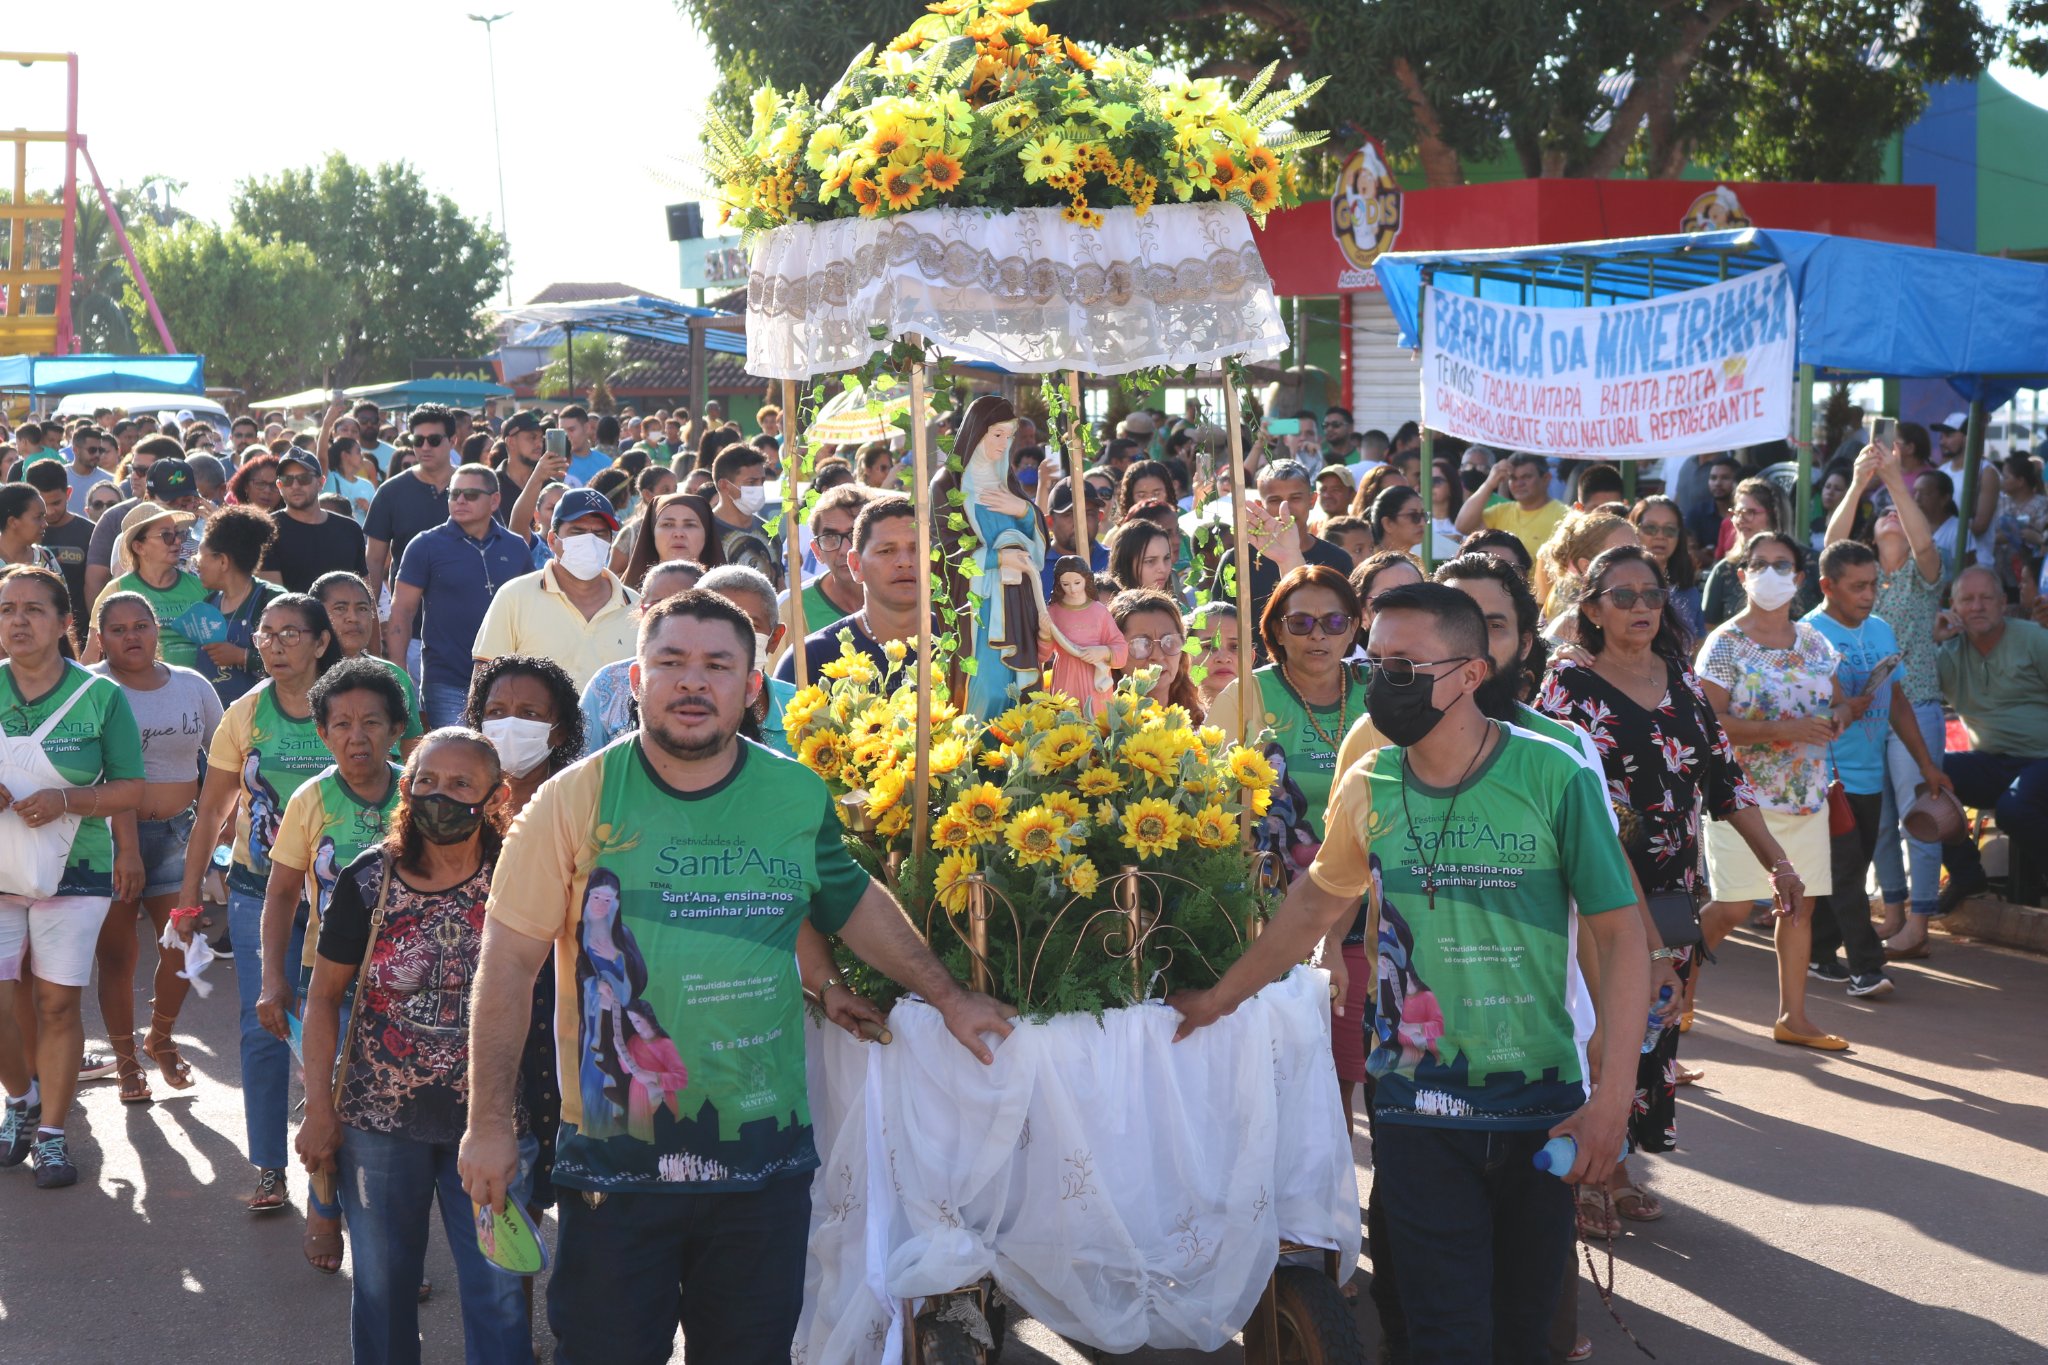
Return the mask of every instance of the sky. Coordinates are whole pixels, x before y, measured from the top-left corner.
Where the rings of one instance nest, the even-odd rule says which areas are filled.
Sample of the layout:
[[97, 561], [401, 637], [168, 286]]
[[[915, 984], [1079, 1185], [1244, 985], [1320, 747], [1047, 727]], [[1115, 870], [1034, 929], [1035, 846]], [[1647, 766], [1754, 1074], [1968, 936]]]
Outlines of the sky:
[[[155, 174], [186, 182], [177, 205], [205, 219], [225, 221], [238, 182], [320, 162], [337, 149], [361, 164], [406, 159], [433, 191], [450, 195], [469, 215], [497, 223], [500, 217], [484, 27], [465, 16], [511, 11], [494, 29], [514, 295], [522, 303], [551, 281], [617, 280], [671, 296], [679, 292], [676, 248], [667, 240], [665, 205], [696, 197], [697, 173], [681, 161], [695, 150], [701, 114], [716, 75], [709, 51], [669, 0], [358, 0], [339, 8], [285, 0], [98, 0], [91, 5], [10, 6], [4, 43], [9, 51], [76, 52], [80, 58], [80, 128], [109, 187]], [[24, 69], [0, 64], [0, 127], [62, 128], [62, 67]], [[47, 184], [59, 183], [56, 153], [47, 152]]]
[[[495, 30], [514, 297], [522, 303], [551, 281], [619, 280], [653, 292], [679, 293], [676, 250], [666, 237], [665, 205], [696, 197], [702, 183], [689, 165], [715, 70], [708, 49], [669, 0], [498, 0], [487, 7], [458, 0], [357, 0], [343, 8], [280, 0], [97, 0], [92, 4], [9, 6], [5, 43], [14, 51], [76, 51], [80, 56], [80, 125], [109, 186], [163, 174], [186, 183], [178, 205], [203, 218], [224, 222], [238, 181], [320, 161], [336, 149], [365, 164], [402, 159], [474, 217], [500, 220], [484, 27], [465, 16], [511, 11]], [[62, 68], [0, 66], [0, 127], [62, 127]], [[2024, 97], [2048, 108], [2048, 81], [1998, 67], [1993, 72]], [[57, 184], [55, 152], [39, 148], [30, 183]]]

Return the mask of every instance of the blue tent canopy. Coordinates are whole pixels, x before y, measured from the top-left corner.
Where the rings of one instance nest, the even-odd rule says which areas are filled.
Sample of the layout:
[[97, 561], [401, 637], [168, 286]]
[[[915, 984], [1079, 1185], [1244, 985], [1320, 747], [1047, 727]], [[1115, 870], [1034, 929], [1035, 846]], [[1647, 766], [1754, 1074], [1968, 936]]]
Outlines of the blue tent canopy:
[[1788, 267], [1798, 308], [1797, 360], [1826, 380], [1869, 376], [1946, 379], [1961, 396], [1995, 409], [2020, 388], [2048, 387], [2048, 265], [1814, 233], [1753, 229], [1493, 250], [1392, 253], [1374, 263], [1405, 347], [1419, 345], [1418, 313], [1423, 274], [1438, 288], [1499, 302], [1551, 306], [1624, 304], [1681, 292], [1781, 263]]
[[192, 355], [147, 355], [80, 354], [64, 356], [0, 356], [0, 390], [25, 391], [35, 396], [63, 396], [75, 393], [117, 392], [204, 395], [204, 356]]

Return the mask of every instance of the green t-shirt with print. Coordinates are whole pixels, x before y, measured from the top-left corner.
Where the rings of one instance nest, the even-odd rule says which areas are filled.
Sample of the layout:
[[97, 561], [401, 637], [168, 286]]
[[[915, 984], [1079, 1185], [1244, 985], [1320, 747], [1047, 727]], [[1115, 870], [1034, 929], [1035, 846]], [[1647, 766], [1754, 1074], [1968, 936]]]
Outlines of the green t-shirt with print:
[[159, 657], [166, 663], [195, 669], [211, 679], [216, 669], [210, 659], [202, 659], [199, 645], [174, 624], [188, 609], [205, 601], [209, 593], [195, 573], [180, 570], [174, 583], [168, 589], [159, 589], [147, 583], [138, 573], [130, 572], [111, 581], [101, 596], [124, 591], [137, 592], [150, 602], [159, 622]]
[[[0, 724], [8, 738], [28, 738], [82, 688], [87, 689], [40, 744], [44, 755], [66, 784], [78, 786], [145, 777], [141, 735], [125, 694], [109, 680], [69, 663], [57, 685], [32, 702], [23, 697], [11, 667], [0, 664], [6, 678]], [[106, 897], [112, 894], [113, 845], [106, 817], [86, 816], [79, 822], [56, 895]], [[33, 793], [14, 791], [17, 799]]]
[[321, 921], [340, 873], [361, 854], [382, 840], [398, 802], [400, 769], [396, 764], [386, 764], [389, 777], [382, 800], [374, 803], [358, 797], [342, 779], [337, 768], [331, 764], [299, 787], [288, 801], [270, 853], [276, 863], [305, 870], [313, 885], [314, 895], [307, 933], [304, 966], [312, 966]]
[[508, 888], [569, 885], [571, 954], [557, 938], [558, 970], [563, 1112], [554, 1183], [585, 1190], [714, 1191], [749, 1189], [817, 1165], [807, 1096], [802, 995], [794, 944], [805, 921], [830, 934], [843, 926], [870, 880], [846, 852], [841, 826], [822, 781], [802, 765], [742, 739], [732, 773], [713, 788], [687, 794], [666, 786], [644, 758], [637, 733], [621, 738], [547, 784], [528, 807], [498, 866], [491, 915], [534, 933], [532, 899]]
[[416, 684], [403, 666], [392, 660], [376, 655], [369, 655], [387, 668], [399, 683], [404, 693], [408, 710], [408, 716], [400, 736], [401, 741], [421, 737], [424, 733], [422, 712]]
[[[1362, 671], [1348, 668], [1344, 672], [1346, 691], [1339, 705], [1307, 707], [1275, 664], [1255, 670], [1263, 715], [1254, 718], [1254, 730], [1271, 729], [1271, 743], [1279, 746], [1284, 763], [1282, 784], [1275, 794], [1276, 807], [1293, 798], [1288, 785], [1300, 791], [1302, 807], [1286, 812], [1288, 820], [1305, 824], [1319, 844], [1324, 835], [1324, 822], [1334, 777], [1338, 751], [1352, 724], [1365, 713], [1368, 685]], [[1307, 867], [1307, 858], [1297, 857], [1298, 869]]]
[[267, 680], [228, 707], [209, 750], [208, 766], [237, 774], [243, 794], [238, 805], [235, 848], [228, 878], [230, 888], [259, 896], [264, 894], [270, 866], [270, 850], [277, 837], [285, 806], [299, 787], [331, 764], [333, 756], [319, 736], [312, 713], [299, 717], [287, 715], [277, 703], [274, 682]]
[[1477, 773], [1457, 790], [1431, 788], [1407, 774], [1401, 748], [1376, 749], [1363, 761], [1369, 805], [1364, 835], [1380, 877], [1376, 1035], [1367, 1066], [1376, 1081], [1374, 1107], [1378, 1121], [1506, 1130], [1545, 1129], [1576, 1110], [1585, 1099], [1585, 1044], [1594, 1024], [1588, 990], [1576, 964], [1574, 902], [1581, 917], [1635, 905], [1629, 866], [1615, 837], [1601, 777], [1562, 744], [1498, 728], [1502, 737]]

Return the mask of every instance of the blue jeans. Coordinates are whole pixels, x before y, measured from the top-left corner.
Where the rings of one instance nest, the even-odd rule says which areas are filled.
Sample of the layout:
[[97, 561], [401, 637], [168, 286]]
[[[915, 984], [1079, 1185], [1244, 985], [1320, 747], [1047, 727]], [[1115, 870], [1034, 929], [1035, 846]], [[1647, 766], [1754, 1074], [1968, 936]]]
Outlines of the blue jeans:
[[[2048, 830], [2048, 757], [2009, 755], [1972, 751], [1946, 755], [1943, 768], [1954, 784], [1957, 797], [1967, 808], [1993, 810], [1999, 829], [2008, 836], [2009, 867], [2007, 900], [2032, 905], [2038, 900], [2040, 858], [2037, 846], [2042, 830]], [[1974, 839], [1966, 837], [1943, 847], [1944, 860], [1952, 876], [1960, 874], [1966, 879], [1982, 876], [1980, 851]]]
[[462, 725], [467, 703], [468, 687], [428, 681], [421, 688], [421, 702], [424, 728], [429, 731], [446, 726]]
[[585, 1192], [558, 1187], [559, 1249], [548, 1289], [549, 1323], [558, 1340], [557, 1365], [665, 1365], [680, 1324], [693, 1357], [723, 1365], [787, 1365], [801, 1306], [810, 1210], [810, 1177], [804, 1174], [775, 1179], [755, 1190], [723, 1193], [613, 1192], [593, 1208]]
[[[356, 1365], [415, 1365], [421, 1359], [417, 1290], [423, 1278], [431, 1212], [437, 1200], [457, 1270], [466, 1359], [469, 1365], [499, 1365], [531, 1359], [530, 1332], [523, 1278], [494, 1268], [479, 1251], [472, 1203], [461, 1186], [455, 1143], [435, 1144], [344, 1125], [338, 1160], [341, 1197], [352, 1255], [351, 1346]], [[524, 1205], [538, 1143], [530, 1134], [520, 1141], [521, 1169], [509, 1198]]]
[[1399, 1271], [1398, 1286], [1413, 1365], [1548, 1365], [1550, 1324], [1570, 1269], [1574, 1230], [1570, 1187], [1530, 1163], [1547, 1138], [1544, 1131], [1498, 1132], [1379, 1122], [1373, 1129], [1374, 1179]]
[[[288, 1157], [286, 1140], [291, 1067], [290, 1047], [263, 1028], [258, 1021], [256, 1005], [261, 993], [260, 949], [263, 896], [229, 888], [226, 922], [239, 951], [234, 963], [240, 1010], [240, 1047], [241, 1081], [249, 1159], [257, 1169], [283, 1169], [295, 1164]], [[295, 917], [288, 947], [286, 982], [296, 982], [304, 943], [306, 913], [303, 904]]]
[[[1905, 836], [1899, 824], [1900, 813], [1916, 799], [1920, 771], [1897, 734], [1887, 735], [1886, 751], [1889, 781], [1883, 791], [1875, 859], [1881, 899], [1888, 907], [1908, 902], [1910, 869], [1910, 912], [1931, 915], [1937, 907], [1941, 869], [1941, 846]], [[1940, 763], [1945, 747], [1945, 722], [1941, 701], [1918, 702], [1912, 707], [1916, 724], [1931, 756]]]

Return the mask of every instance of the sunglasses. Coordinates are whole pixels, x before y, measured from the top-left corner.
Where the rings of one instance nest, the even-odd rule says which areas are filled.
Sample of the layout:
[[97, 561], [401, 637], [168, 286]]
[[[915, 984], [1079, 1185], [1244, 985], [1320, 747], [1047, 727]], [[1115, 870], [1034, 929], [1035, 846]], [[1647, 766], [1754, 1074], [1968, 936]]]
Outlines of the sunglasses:
[[416, 433], [414, 437], [415, 444], [433, 448], [438, 448], [449, 442], [449, 437], [439, 434], [422, 434]]
[[316, 484], [320, 481], [319, 476], [311, 473], [290, 474], [279, 475], [276, 481], [279, 486], [296, 486]]
[[1153, 657], [1155, 646], [1162, 658], [1181, 653], [1185, 644], [1185, 639], [1182, 635], [1170, 633], [1156, 637], [1134, 635], [1126, 637], [1129, 655], [1132, 659], [1143, 660]]
[[1403, 688], [1412, 685], [1418, 676], [1427, 677], [1433, 683], [1438, 675], [1424, 674], [1421, 670], [1468, 662], [1473, 656], [1460, 656], [1434, 661], [1414, 661], [1396, 655], [1377, 659], [1368, 657], [1366, 666], [1385, 678], [1389, 686]]
[[1297, 636], [1308, 636], [1320, 626], [1323, 633], [1329, 636], [1338, 636], [1353, 630], [1356, 618], [1341, 612], [1318, 616], [1304, 612], [1285, 613], [1280, 622], [1290, 634]]
[[1644, 521], [1637, 526], [1638, 535], [1645, 539], [1676, 539], [1680, 533], [1679, 528], [1674, 525]]
[[1599, 595], [1623, 610], [1632, 610], [1640, 606], [1654, 610], [1661, 610], [1668, 599], [1669, 593], [1663, 588], [1638, 589], [1624, 587], [1604, 590]]
[[488, 490], [471, 488], [453, 488], [449, 490], [448, 496], [451, 501], [458, 501], [479, 500], [489, 498], [491, 494]]

